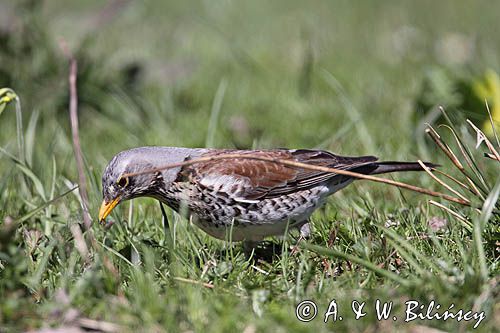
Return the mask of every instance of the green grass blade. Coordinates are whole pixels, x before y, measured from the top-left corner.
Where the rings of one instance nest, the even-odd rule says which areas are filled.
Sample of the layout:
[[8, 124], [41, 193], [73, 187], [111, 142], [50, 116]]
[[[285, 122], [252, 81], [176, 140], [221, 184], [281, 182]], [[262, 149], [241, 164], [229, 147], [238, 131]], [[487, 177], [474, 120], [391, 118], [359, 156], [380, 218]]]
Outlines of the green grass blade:
[[411, 282], [403, 278], [396, 274], [389, 271], [385, 270], [370, 262], [361, 258], [345, 253], [336, 250], [323, 247], [317, 245], [313, 245], [308, 243], [304, 243], [299, 245], [299, 246], [317, 253], [323, 255], [334, 258], [339, 258], [353, 262], [358, 264], [375, 273], [379, 275], [387, 278], [397, 283], [406, 287], [410, 286]]
[[46, 201], [46, 197], [45, 190], [39, 178], [35, 175], [31, 169], [24, 165], [20, 164], [16, 164], [17, 167], [32, 181], [35, 188], [35, 189], [42, 198], [45, 202]]
[[55, 247], [57, 241], [54, 237], [49, 244], [44, 250], [43, 256], [40, 260], [36, 269], [34, 275], [27, 279], [26, 283], [29, 288], [36, 291], [40, 285], [40, 281], [45, 270], [46, 270], [49, 259]]
[[64, 197], [73, 191], [78, 188], [77, 186], [65, 192], [58, 196], [53, 199], [46, 202], [14, 221], [14, 223], [22, 223], [38, 213], [50, 205], [54, 203], [60, 199]]
[[366, 151], [372, 151], [372, 152], [377, 150], [373, 143], [374, 141], [371, 136], [365, 121], [361, 113], [348, 98], [346, 93], [338, 81], [331, 73], [326, 70], [323, 70], [323, 77], [326, 83], [336, 92], [345, 108], [347, 116], [350, 117], [352, 122], [356, 124], [355, 128], [357, 131], [359, 137], [362, 141]]
[[425, 265], [429, 268], [437, 272], [442, 273], [442, 270], [430, 260], [421, 253], [417, 251], [414, 247], [410, 245], [408, 241], [402, 237], [392, 230], [380, 225], [375, 225], [381, 229], [390, 237], [395, 241], [403, 248], [412, 254]]
[[500, 177], [495, 186], [487, 198], [483, 205], [482, 211], [480, 216], [475, 219], [474, 226], [474, 235], [473, 239], [477, 252], [478, 259], [481, 275], [484, 280], [487, 280], [489, 274], [488, 271], [485, 253], [483, 244], [482, 233], [488, 221], [491, 217], [495, 206], [499, 198], [500, 192]]
[[409, 266], [414, 268], [417, 273], [421, 276], [425, 275], [426, 271], [409, 253], [401, 246], [395, 241], [389, 238], [387, 240], [390, 245], [395, 249], [396, 249], [398, 254], [407, 262], [408, 262]]
[[215, 143], [215, 136], [217, 129], [217, 120], [218, 122], [220, 112], [222, 108], [222, 104], [227, 86], [227, 80], [222, 79], [218, 87], [213, 101], [209, 123], [208, 128], [206, 142], [205, 144], [207, 148], [213, 148]]

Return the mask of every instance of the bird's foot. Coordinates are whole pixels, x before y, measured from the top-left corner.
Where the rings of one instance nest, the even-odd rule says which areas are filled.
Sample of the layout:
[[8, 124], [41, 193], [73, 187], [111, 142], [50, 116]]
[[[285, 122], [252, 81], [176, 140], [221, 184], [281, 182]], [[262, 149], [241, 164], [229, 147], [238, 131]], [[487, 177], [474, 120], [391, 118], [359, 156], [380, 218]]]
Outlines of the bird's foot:
[[300, 242], [304, 240], [309, 238], [311, 233], [311, 229], [310, 222], [305, 222], [300, 228], [300, 235], [295, 245], [291, 250], [290, 254], [292, 255], [296, 255], [299, 251], [299, 246]]

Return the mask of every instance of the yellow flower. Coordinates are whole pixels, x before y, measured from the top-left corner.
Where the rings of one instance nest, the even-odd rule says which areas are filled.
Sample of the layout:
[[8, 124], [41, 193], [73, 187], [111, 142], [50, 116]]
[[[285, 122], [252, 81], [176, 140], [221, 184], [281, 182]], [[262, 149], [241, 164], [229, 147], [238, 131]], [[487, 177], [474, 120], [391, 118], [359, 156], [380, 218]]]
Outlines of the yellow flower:
[[[485, 74], [483, 80], [478, 80], [473, 83], [473, 91], [479, 98], [488, 102], [493, 120], [496, 127], [500, 122], [500, 78], [498, 74], [493, 69], [488, 69]], [[493, 133], [490, 122], [489, 118], [488, 116], [482, 125], [482, 129], [485, 134], [489, 136], [493, 136]]]

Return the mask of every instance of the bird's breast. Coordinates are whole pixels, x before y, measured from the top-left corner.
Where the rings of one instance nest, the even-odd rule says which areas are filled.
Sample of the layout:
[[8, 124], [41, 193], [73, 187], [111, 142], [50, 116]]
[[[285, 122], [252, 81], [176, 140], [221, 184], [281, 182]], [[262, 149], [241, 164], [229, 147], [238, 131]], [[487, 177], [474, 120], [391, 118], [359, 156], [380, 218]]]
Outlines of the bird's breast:
[[281, 196], [259, 200], [249, 203], [237, 201], [223, 193], [218, 193], [206, 188], [195, 187], [186, 182], [172, 185], [167, 193], [163, 194], [161, 200], [174, 209], [178, 211], [179, 207], [186, 206], [194, 217], [195, 224], [210, 235], [220, 239], [227, 239], [227, 231], [231, 232], [231, 240], [236, 241], [246, 239], [259, 240], [267, 236], [284, 234], [287, 228], [292, 228], [293, 224], [307, 220], [314, 210], [322, 204], [329, 192], [327, 186], [320, 186]]

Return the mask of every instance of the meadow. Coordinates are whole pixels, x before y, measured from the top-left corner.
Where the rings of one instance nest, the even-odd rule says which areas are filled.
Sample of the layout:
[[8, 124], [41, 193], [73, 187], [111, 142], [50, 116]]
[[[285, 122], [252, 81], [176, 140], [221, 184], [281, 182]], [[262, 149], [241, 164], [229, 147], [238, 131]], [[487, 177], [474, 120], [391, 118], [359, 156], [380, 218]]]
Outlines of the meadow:
[[[495, 155], [500, 149], [500, 39], [497, 31], [500, 3], [487, 1], [226, 1], [59, 1], [0, 1], [0, 332], [36, 331], [69, 332], [99, 331], [108, 332], [380, 332], [492, 332], [500, 328], [500, 171]], [[233, 148], [320, 148], [342, 155], [377, 155], [381, 160], [430, 161], [442, 165], [435, 175], [452, 187], [452, 192], [425, 172], [392, 174], [388, 178], [467, 200], [469, 206], [379, 183], [358, 181], [331, 197], [312, 217], [312, 235], [291, 254], [299, 235], [293, 231], [284, 239], [270, 239], [277, 251], [269, 260], [246, 257], [240, 244], [216, 240], [203, 233], [187, 219], [167, 208], [165, 222], [157, 200], [140, 198], [117, 206], [104, 227], [96, 221], [102, 198], [101, 177], [106, 164], [118, 151], [145, 145]], [[70, 59], [76, 59], [79, 133], [91, 226], [84, 226], [86, 199], [82, 197], [69, 112], [69, 83]], [[404, 321], [409, 301], [441, 304], [432, 313], [461, 309], [485, 316], [474, 329], [478, 320], [434, 319]], [[305, 323], [297, 318], [297, 305], [307, 299], [317, 304], [317, 317]], [[459, 161], [453, 162], [425, 131], [429, 122]], [[387, 319], [377, 319], [376, 302], [392, 302], [392, 313]], [[352, 308], [364, 302], [365, 316], [357, 318]], [[335, 304], [339, 313], [324, 318], [330, 305]], [[487, 146], [480, 133], [485, 132], [493, 148]], [[491, 111], [496, 134], [487, 115]]]

